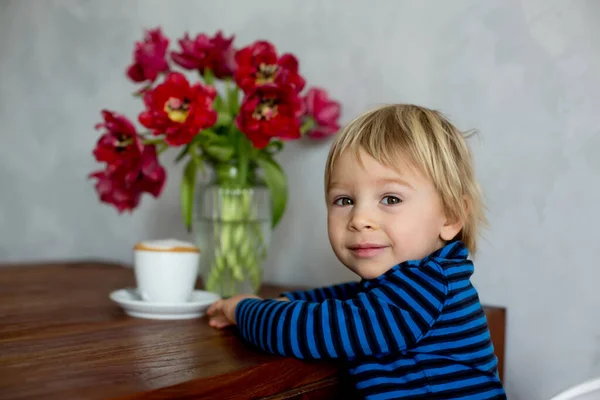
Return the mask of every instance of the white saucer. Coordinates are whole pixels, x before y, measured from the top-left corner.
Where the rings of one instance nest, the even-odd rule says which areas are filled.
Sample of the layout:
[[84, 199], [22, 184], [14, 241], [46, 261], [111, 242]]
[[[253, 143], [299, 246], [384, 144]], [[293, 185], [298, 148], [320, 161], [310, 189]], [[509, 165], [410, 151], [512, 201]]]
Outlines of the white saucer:
[[220, 299], [219, 295], [214, 293], [200, 290], [195, 290], [192, 294], [190, 301], [183, 303], [165, 303], [151, 302], [142, 300], [136, 288], [126, 288], [114, 291], [109, 295], [110, 299], [120, 305], [128, 315], [139, 318], [168, 320], [197, 318], [203, 316], [211, 304]]

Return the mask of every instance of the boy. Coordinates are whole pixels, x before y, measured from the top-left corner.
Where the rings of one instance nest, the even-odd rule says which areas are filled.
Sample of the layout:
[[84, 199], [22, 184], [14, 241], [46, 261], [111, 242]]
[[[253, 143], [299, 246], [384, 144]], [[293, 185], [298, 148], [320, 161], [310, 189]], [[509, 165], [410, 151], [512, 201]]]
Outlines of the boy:
[[475, 253], [478, 227], [485, 222], [480, 192], [473, 172], [471, 156], [462, 134], [438, 112], [413, 105], [389, 105], [368, 112], [346, 125], [333, 144], [326, 163], [325, 180], [329, 240], [338, 259], [362, 279], [358, 282], [300, 292], [283, 293], [283, 301], [263, 300], [254, 296], [238, 296], [215, 303], [208, 311], [211, 325], [219, 329], [235, 323], [245, 339], [268, 352], [305, 359], [338, 359], [344, 361], [358, 394], [366, 399], [505, 399], [506, 395], [497, 375], [497, 360], [494, 354], [486, 319], [477, 294], [469, 279], [473, 272], [473, 263], [467, 259], [469, 251]]

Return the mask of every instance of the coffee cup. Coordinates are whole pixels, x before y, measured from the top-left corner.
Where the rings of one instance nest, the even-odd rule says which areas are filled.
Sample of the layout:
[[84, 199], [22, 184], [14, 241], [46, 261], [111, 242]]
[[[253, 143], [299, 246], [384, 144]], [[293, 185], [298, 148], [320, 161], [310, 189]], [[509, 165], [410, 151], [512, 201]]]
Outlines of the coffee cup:
[[138, 291], [142, 299], [149, 302], [172, 303], [180, 303], [189, 301], [194, 289], [197, 277], [200, 255], [200, 251], [198, 247], [191, 243], [174, 239], [141, 241], [134, 246], [134, 272]]

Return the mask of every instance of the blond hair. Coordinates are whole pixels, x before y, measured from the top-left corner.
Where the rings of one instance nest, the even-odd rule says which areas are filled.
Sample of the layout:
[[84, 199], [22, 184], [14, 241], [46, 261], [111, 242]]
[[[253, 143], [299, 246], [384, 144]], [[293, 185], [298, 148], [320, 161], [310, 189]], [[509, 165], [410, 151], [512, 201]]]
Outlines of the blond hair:
[[329, 189], [332, 170], [336, 162], [342, 153], [349, 149], [357, 158], [361, 149], [382, 164], [398, 170], [399, 164], [412, 165], [432, 181], [441, 198], [444, 209], [449, 218], [462, 221], [463, 227], [455, 239], [462, 240], [472, 255], [477, 251], [477, 237], [479, 228], [487, 224], [480, 187], [476, 181], [472, 163], [472, 156], [465, 140], [465, 135], [449, 122], [443, 114], [435, 110], [409, 104], [396, 104], [379, 107], [359, 116], [345, 126], [332, 144], [326, 164], [325, 173], [325, 190]]

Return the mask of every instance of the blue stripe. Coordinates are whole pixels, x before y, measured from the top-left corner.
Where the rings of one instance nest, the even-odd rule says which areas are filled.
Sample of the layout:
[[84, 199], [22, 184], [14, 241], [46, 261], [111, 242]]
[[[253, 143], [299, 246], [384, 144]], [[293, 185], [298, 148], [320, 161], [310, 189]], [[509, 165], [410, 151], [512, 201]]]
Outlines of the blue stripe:
[[308, 305], [307, 322], [306, 334], [309, 350], [313, 358], [317, 359], [321, 358], [321, 356], [316, 345], [314, 334], [314, 311], [317, 305], [313, 303]]
[[290, 330], [291, 336], [290, 338], [292, 351], [295, 357], [299, 358], [303, 358], [302, 354], [299, 348], [298, 339], [298, 319], [301, 307], [300, 303], [293, 305], [294, 307], [291, 318], [291, 326]]
[[306, 300], [307, 298], [307, 293], [305, 292], [300, 292], [302, 291], [298, 292], [297, 291], [297, 296], [299, 300]]
[[367, 341], [365, 332], [359, 313], [359, 309], [355, 306], [351, 306], [352, 313], [356, 324], [357, 333], [359, 338], [360, 344], [364, 354], [369, 355], [373, 353]]
[[336, 308], [336, 312], [338, 320], [339, 326], [340, 334], [342, 341], [343, 348], [344, 348], [348, 357], [351, 358], [355, 356], [348, 334], [347, 329], [347, 324], [345, 318], [345, 314], [342, 308], [342, 304], [339, 300], [335, 302]]
[[[324, 292], [323, 288], [318, 288], [317, 290], [319, 294], [319, 297], [316, 298], [317, 301], [324, 301], [326, 299], [327, 299], [326, 293]], [[319, 300], [319, 299], [323, 299], [323, 300]]]
[[352, 370], [353, 374], [358, 374], [365, 371], [375, 370], [388, 371], [392, 371], [399, 368], [404, 367], [411, 365], [415, 365], [415, 361], [412, 359], [404, 359], [400, 358], [387, 364], [373, 363], [364, 364], [360, 365]]
[[387, 302], [382, 302], [381, 304], [385, 314], [386, 320], [393, 334], [395, 340], [397, 344], [398, 349], [406, 349], [406, 339], [403, 334], [400, 330], [399, 327], [393, 317], [392, 312], [389, 307]]
[[419, 351], [428, 352], [436, 350], [444, 350], [455, 349], [471, 345], [482, 342], [489, 338], [489, 332], [486, 331], [478, 335], [455, 341], [451, 341], [445, 342], [422, 346], [418, 347]]
[[461, 318], [468, 314], [473, 313], [480, 310], [481, 308], [480, 304], [476, 303], [474, 303], [468, 307], [463, 309], [448, 313], [446, 313], [438, 320], [443, 321], [452, 321], [450, 320]]
[[439, 257], [442, 258], [446, 258], [451, 251], [455, 248], [458, 242], [454, 242], [444, 247], [439, 254]]
[[[434, 288], [436, 289], [443, 294], [446, 294], [447, 290], [447, 286], [445, 284], [434, 278], [429, 274], [419, 270], [417, 274], [419, 277], [425, 281]], [[439, 274], [443, 276], [443, 272], [439, 272], [441, 273]]]
[[327, 351], [332, 358], [337, 358], [337, 353], [333, 344], [331, 335], [331, 331], [329, 327], [329, 302], [324, 302], [322, 308], [322, 313], [321, 330], [325, 343]]
[[422, 371], [418, 371], [418, 372], [407, 374], [401, 376], [391, 377], [377, 377], [373, 378], [357, 383], [356, 387], [359, 389], [363, 389], [369, 387], [377, 385], [391, 384], [395, 383], [402, 384], [406, 383], [426, 377]]
[[427, 372], [426, 372], [428, 376], [433, 376], [449, 374], [454, 372], [458, 372], [462, 371], [471, 370], [472, 368], [464, 365], [458, 364], [450, 364], [450, 365], [443, 367], [433, 368], [427, 369]]
[[477, 319], [459, 325], [455, 325], [450, 327], [444, 328], [437, 328], [432, 330], [430, 336], [434, 337], [461, 332], [473, 328], [484, 325], [487, 321], [485, 315]]
[[290, 307], [289, 306], [292, 303], [286, 304], [284, 309], [278, 322], [277, 329], [277, 349], [279, 354], [288, 356], [286, 355], [283, 343], [283, 326], [284, 322], [288, 322], [286, 320], [286, 315]]
[[276, 349], [273, 349], [271, 345], [273, 328], [274, 317], [277, 311], [282, 307], [286, 305], [286, 302], [279, 302], [274, 308], [270, 314], [267, 326], [267, 348], [269, 352], [274, 353]]
[[403, 300], [407, 302], [410, 307], [420, 315], [424, 317], [427, 320], [431, 320], [431, 317], [427, 311], [417, 302], [415, 300], [412, 296], [405, 292], [403, 288], [399, 287], [391, 287]]
[[465, 388], [483, 383], [490, 382], [490, 377], [486, 376], [480, 376], [478, 377], [465, 379], [461, 380], [459, 379], [455, 379], [451, 381], [436, 385], [430, 385], [436, 391], [450, 390], [452, 389]]
[[268, 303], [263, 302], [259, 300], [256, 300], [256, 304], [254, 307], [253, 314], [250, 318], [253, 322], [250, 327], [249, 332], [250, 337], [252, 342], [257, 343], [257, 337], [258, 319], [264, 309]]
[[241, 301], [240, 301], [235, 310], [235, 317], [239, 325], [241, 322], [245, 322], [245, 312], [248, 302], [249, 304], [249, 299], [245, 299]]
[[452, 267], [448, 268], [445, 270], [446, 274], [446, 276], [451, 277], [451, 276], [457, 274], [455, 275], [461, 274], [467, 272], [471, 272], [473, 268], [469, 268], [469, 266], [462, 265], [460, 266]]
[[385, 339], [384, 335], [373, 307], [370, 302], [368, 296], [362, 294], [358, 296], [359, 300], [363, 303], [365, 309], [369, 310], [370, 321], [372, 324], [375, 335], [376, 342], [379, 344], [382, 353], [386, 353], [390, 350]]
[[[437, 298], [435, 297], [426, 289], [409, 277], [403, 274], [402, 279], [411, 284], [419, 293], [421, 295], [426, 298], [433, 307], [439, 310], [441, 304]], [[428, 315], [430, 314], [423, 309], [426, 314], [424, 315]]]
[[452, 283], [449, 284], [449, 288], [452, 290], [456, 290], [465, 288], [471, 286], [471, 282], [468, 280], [462, 280], [460, 281], [459, 281]]
[[415, 339], [416, 340], [417, 340], [421, 337], [422, 333], [412, 318], [410, 314], [410, 313], [403, 309], [399, 309], [402, 317], [405, 321], [412, 333]]
[[464, 361], [468, 361], [474, 359], [486, 356], [493, 354], [492, 348], [489, 346], [481, 350], [474, 352], [459, 354], [454, 355], [454, 358], [458, 360]]
[[488, 363], [483, 365], [479, 365], [478, 368], [482, 370], [489, 371], [491, 371], [497, 367], [497, 359], [495, 355], [494, 358], [494, 359]]
[[471, 287], [467, 289], [456, 294], [456, 295], [452, 296], [451, 300], [447, 302], [447, 305], [451, 305], [460, 301], [461, 300], [468, 298], [472, 296], [477, 293], [474, 287]]
[[259, 300], [254, 299], [250, 299], [249, 303], [248, 308], [247, 316], [246, 317], [250, 323], [244, 325], [243, 335], [249, 340], [252, 341], [251, 332], [254, 325], [254, 320], [253, 315], [258, 307], [258, 304]]
[[334, 292], [333, 288], [329, 286], [324, 288], [325, 297], [328, 298], [332, 299], [336, 297]]
[[277, 301], [272, 301], [267, 304], [262, 311], [259, 319], [255, 325], [255, 335], [257, 338], [256, 343], [257, 341], [261, 348], [266, 349], [266, 345], [264, 342], [264, 334], [262, 333], [264, 330], [264, 326], [265, 320], [270, 311], [277, 303]]

